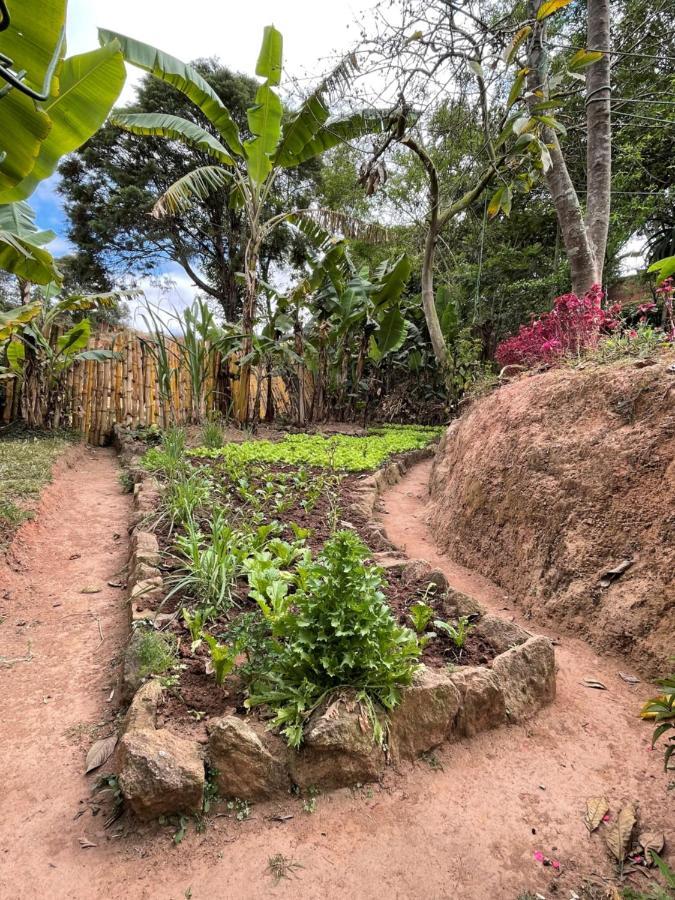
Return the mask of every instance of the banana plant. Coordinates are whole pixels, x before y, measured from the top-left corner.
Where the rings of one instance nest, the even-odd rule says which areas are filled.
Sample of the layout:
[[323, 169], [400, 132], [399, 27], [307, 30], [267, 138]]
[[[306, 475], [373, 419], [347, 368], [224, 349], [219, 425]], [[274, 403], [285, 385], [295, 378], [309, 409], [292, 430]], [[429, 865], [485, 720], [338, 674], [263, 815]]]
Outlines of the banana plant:
[[41, 285], [61, 278], [50, 254], [44, 248], [47, 236], [36, 229], [28, 207], [20, 203], [31, 195], [39, 183], [53, 174], [61, 158], [81, 146], [101, 127], [121, 91], [127, 74], [119, 45], [112, 41], [90, 52], [66, 58], [65, 29], [68, 0], [5, 0], [0, 6], [0, 200], [0, 268]]
[[93, 360], [99, 362], [120, 356], [106, 349], [87, 349], [91, 334], [91, 322], [85, 318], [74, 324], [61, 335], [58, 328], [66, 315], [90, 310], [98, 306], [111, 306], [121, 298], [119, 292], [87, 296], [79, 295], [54, 299], [54, 286], [49, 286], [46, 299], [25, 305], [0, 316], [0, 358], [4, 355], [7, 365], [0, 367], [0, 378], [17, 378], [21, 380], [21, 412], [24, 422], [30, 427], [45, 427], [51, 415], [54, 428], [59, 426], [60, 411], [57, 394], [64, 374], [77, 361]]
[[[291, 210], [275, 215], [268, 214], [267, 202], [274, 182], [282, 170], [300, 165], [345, 141], [388, 129], [388, 115], [372, 110], [357, 111], [346, 116], [329, 117], [328, 99], [335, 88], [347, 81], [355, 66], [354, 57], [348, 57], [319, 85], [296, 112], [286, 117], [277, 89], [281, 81], [283, 58], [282, 34], [273, 26], [266, 26], [255, 72], [261, 80], [253, 105], [247, 111], [249, 136], [242, 135], [221, 99], [194, 68], [151, 46], [114, 32], [103, 30], [99, 32], [102, 44], [118, 41], [126, 61], [179, 89], [200, 109], [216, 134], [178, 116], [163, 114], [115, 114], [112, 119], [115, 124], [136, 135], [159, 136], [197, 148], [212, 158], [212, 164], [199, 167], [173, 184], [157, 201], [153, 214], [159, 217], [181, 213], [214, 191], [229, 188], [229, 203], [244, 210], [248, 226], [248, 237], [244, 262], [245, 295], [242, 328], [244, 335], [244, 358], [250, 353], [256, 321], [259, 284], [259, 260], [262, 243], [281, 223], [291, 222], [301, 227], [303, 221], [319, 216], [338, 224], [343, 229], [363, 233], [364, 228], [335, 213], [318, 210]], [[250, 370], [246, 364], [241, 370], [240, 415], [247, 420], [250, 394]]]

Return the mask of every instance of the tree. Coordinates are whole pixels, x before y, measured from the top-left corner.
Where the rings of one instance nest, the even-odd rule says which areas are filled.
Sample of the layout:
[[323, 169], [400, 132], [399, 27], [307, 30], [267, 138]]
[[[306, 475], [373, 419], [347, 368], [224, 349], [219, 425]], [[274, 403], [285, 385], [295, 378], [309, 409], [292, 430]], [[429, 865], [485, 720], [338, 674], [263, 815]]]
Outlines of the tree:
[[[230, 112], [206, 81], [190, 66], [150, 46], [110, 32], [101, 31], [102, 42], [118, 39], [126, 60], [174, 86], [196, 104], [219, 134], [217, 138], [200, 126], [180, 117], [166, 114], [117, 114], [112, 121], [134, 134], [181, 140], [211, 157], [211, 164], [195, 168], [172, 185], [156, 202], [154, 213], [160, 217], [183, 211], [214, 192], [227, 188], [230, 205], [244, 211], [248, 227], [247, 241], [244, 254], [243, 352], [245, 357], [251, 352], [253, 331], [256, 321], [262, 243], [284, 222], [303, 222], [309, 211], [289, 209], [273, 215], [269, 214], [267, 202], [276, 181], [284, 170], [294, 168], [346, 140], [381, 130], [388, 124], [379, 113], [362, 111], [330, 121], [326, 98], [334, 86], [348, 78], [351, 62], [347, 60], [310, 95], [298, 111], [283, 124], [283, 106], [276, 90], [281, 81], [283, 37], [272, 25], [265, 28], [255, 74], [263, 80], [257, 88], [254, 105], [246, 111], [251, 138], [244, 141]], [[250, 368], [245, 364], [240, 371], [240, 415], [245, 421], [249, 416]]]
[[[207, 166], [213, 158], [193, 145], [187, 155], [182, 141], [146, 136], [142, 138], [109, 124], [60, 165], [60, 191], [64, 195], [70, 221], [69, 238], [78, 250], [73, 265], [83, 283], [104, 285], [109, 290], [118, 282], [155, 273], [169, 261], [181, 266], [197, 288], [219, 304], [227, 321], [235, 322], [242, 311], [243, 287], [238, 275], [243, 270], [243, 256], [247, 238], [247, 225], [243, 210], [229, 203], [228, 187], [216, 189], [189, 207], [158, 218], [151, 215], [158, 197], [197, 166]], [[191, 122], [218, 138], [218, 131], [194, 103], [170, 84], [150, 75], [143, 80], [134, 103], [116, 112], [123, 115], [166, 113]], [[257, 86], [254, 79], [231, 72], [216, 61], [207, 59], [194, 62], [193, 69], [209, 84], [230, 113], [244, 140], [250, 138], [245, 110], [253, 103]], [[269, 215], [278, 213], [284, 201], [306, 206], [313, 192], [317, 166], [311, 162], [284, 173], [266, 199]], [[300, 242], [288, 231], [265, 241], [261, 248], [261, 269], [265, 275], [275, 265], [294, 265], [302, 255]]]

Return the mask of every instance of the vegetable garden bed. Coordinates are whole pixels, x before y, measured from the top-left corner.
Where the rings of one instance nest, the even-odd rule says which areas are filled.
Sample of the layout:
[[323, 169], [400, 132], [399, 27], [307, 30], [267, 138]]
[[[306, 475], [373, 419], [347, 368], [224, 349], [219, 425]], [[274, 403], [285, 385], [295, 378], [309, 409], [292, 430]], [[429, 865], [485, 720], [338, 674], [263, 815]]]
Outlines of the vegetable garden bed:
[[[399, 478], [410, 462], [429, 455], [438, 429], [382, 428], [367, 436], [290, 435], [278, 442], [255, 441], [186, 450], [180, 433], [170, 433], [138, 461], [129, 459], [131, 440], [122, 440], [135, 478], [136, 529], [130, 571], [130, 602], [133, 630], [125, 661], [124, 695], [133, 701], [117, 759], [122, 793], [140, 816], [195, 810], [200, 791], [193, 781], [204, 759], [222, 795], [246, 800], [272, 796], [296, 786], [331, 788], [380, 778], [386, 761], [413, 758], [446, 740], [524, 717], [552, 698], [556, 686], [550, 642], [483, 614], [470, 599], [450, 590], [442, 574], [395, 553], [371, 515], [379, 490]], [[187, 790], [166, 790], [177, 779]]]

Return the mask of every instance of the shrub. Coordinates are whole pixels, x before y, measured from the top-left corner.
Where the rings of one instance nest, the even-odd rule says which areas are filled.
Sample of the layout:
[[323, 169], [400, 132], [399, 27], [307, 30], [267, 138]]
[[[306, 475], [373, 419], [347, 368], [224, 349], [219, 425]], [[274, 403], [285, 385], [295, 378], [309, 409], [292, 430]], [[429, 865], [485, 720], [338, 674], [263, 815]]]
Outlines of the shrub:
[[162, 675], [175, 665], [177, 661], [175, 641], [167, 635], [151, 630], [143, 631], [139, 640], [137, 653], [139, 664], [139, 674], [142, 678], [151, 675]]
[[602, 309], [603, 292], [599, 285], [595, 285], [581, 298], [572, 293], [556, 297], [552, 311], [543, 315], [526, 326], [521, 326], [518, 334], [500, 343], [497, 348], [495, 357], [500, 366], [513, 365], [531, 366], [544, 362], [551, 362], [567, 354], [577, 354], [596, 347], [603, 330], [610, 330], [618, 324], [614, 317], [618, 308]]
[[293, 597], [293, 612], [277, 621], [279, 639], [265, 670], [256, 674], [247, 706], [268, 705], [277, 713], [272, 724], [281, 727], [291, 746], [298, 747], [302, 740], [304, 722], [329, 694], [343, 688], [353, 688], [371, 714], [377, 736], [381, 739], [381, 729], [374, 715], [373, 702], [378, 701], [387, 709], [393, 708], [400, 698], [400, 687], [410, 683], [418, 665], [420, 645], [412, 631], [397, 624], [385, 600], [381, 569], [364, 564], [369, 551], [354, 532], [343, 530], [329, 539], [316, 559], [298, 568], [298, 588]]

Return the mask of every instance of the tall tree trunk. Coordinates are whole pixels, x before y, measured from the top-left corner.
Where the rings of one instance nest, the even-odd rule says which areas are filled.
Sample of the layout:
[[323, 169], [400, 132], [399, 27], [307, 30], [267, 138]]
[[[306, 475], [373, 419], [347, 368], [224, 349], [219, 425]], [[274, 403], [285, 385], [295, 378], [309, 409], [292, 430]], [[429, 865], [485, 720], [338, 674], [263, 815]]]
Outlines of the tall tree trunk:
[[[545, 177], [555, 208], [565, 249], [569, 262], [573, 291], [579, 295], [586, 293], [594, 283], [601, 283], [609, 222], [611, 169], [610, 62], [608, 51], [603, 58], [589, 68], [586, 79], [586, 116], [588, 132], [587, 151], [587, 213], [585, 218], [556, 133], [550, 128], [544, 129], [544, 140], [549, 145], [552, 164]], [[536, 13], [543, 0], [528, 0], [528, 14], [535, 22], [528, 49], [528, 69], [527, 84], [530, 95], [529, 103], [530, 109], [548, 95], [549, 58], [546, 49], [547, 20], [536, 21]], [[610, 51], [609, 0], [588, 0], [588, 48]]]

